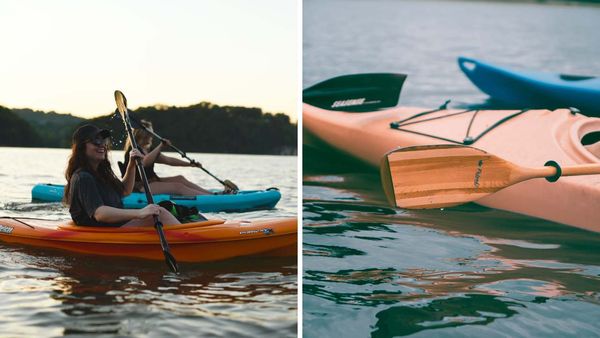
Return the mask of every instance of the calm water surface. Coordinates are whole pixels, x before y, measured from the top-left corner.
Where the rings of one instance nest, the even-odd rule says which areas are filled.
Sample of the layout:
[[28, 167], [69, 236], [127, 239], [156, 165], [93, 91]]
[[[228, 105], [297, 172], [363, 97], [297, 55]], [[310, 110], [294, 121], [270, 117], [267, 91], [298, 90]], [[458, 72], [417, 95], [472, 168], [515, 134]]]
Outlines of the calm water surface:
[[[388, 337], [412, 335], [424, 337], [600, 337], [600, 235], [541, 220], [471, 205], [443, 210], [415, 211], [392, 209], [387, 206], [376, 170], [320, 144], [304, 145], [303, 174], [304, 269], [303, 274], [303, 327], [305, 337]], [[455, 106], [483, 106], [498, 109], [463, 76], [455, 61], [460, 54], [518, 68], [600, 76], [600, 7], [481, 2], [310, 0], [304, 2], [304, 87], [337, 75], [367, 72], [398, 72], [409, 74], [399, 104], [434, 107], [451, 98]]]
[[[208, 264], [181, 264], [179, 275], [167, 273], [164, 263], [120, 258], [97, 258], [0, 243], [0, 315], [3, 319], [0, 328], [0, 337], [33, 337], [65, 335], [179, 337], [201, 336], [208, 337], [295, 337], [297, 328], [297, 267], [295, 258], [267, 259], [240, 259]], [[31, 188], [36, 183], [64, 183], [63, 174], [69, 149], [0, 148], [0, 216], [18, 216], [68, 219], [68, 211], [58, 203], [31, 203]], [[296, 181], [296, 157], [210, 154], [189, 154], [222, 179], [230, 179], [243, 189], [264, 189], [272, 186], [281, 189], [282, 197], [276, 209], [232, 214], [219, 213], [205, 214], [209, 217], [255, 219], [295, 216], [297, 196]], [[158, 175], [182, 174], [202, 186], [220, 188], [218, 183], [200, 170], [192, 168], [177, 168], [170, 172], [168, 167], [157, 165]], [[122, 159], [122, 151], [112, 151], [113, 164]]]

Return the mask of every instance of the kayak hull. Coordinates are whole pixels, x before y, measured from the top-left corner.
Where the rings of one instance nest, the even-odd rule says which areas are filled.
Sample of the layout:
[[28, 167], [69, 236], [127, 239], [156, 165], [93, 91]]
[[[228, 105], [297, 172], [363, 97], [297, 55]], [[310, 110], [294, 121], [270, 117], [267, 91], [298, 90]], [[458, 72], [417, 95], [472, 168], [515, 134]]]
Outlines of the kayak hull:
[[[179, 205], [190, 207], [195, 207], [202, 212], [233, 212], [253, 210], [271, 209], [275, 207], [281, 197], [281, 193], [275, 189], [268, 190], [254, 190], [240, 191], [236, 194], [212, 195], [184, 196], [161, 194], [153, 195], [155, 203], [160, 203], [161, 201], [168, 200], [172, 201]], [[64, 185], [44, 184], [36, 184], [32, 189], [32, 200], [47, 202], [58, 202], [62, 201], [64, 190]], [[123, 199], [123, 204], [126, 209], [140, 209], [144, 207], [148, 204], [145, 194], [134, 192]]]
[[[463, 141], [469, 129], [470, 136], [477, 136], [500, 120], [518, 112], [516, 111], [480, 111], [474, 120], [472, 113], [455, 114], [462, 112], [457, 110], [445, 110], [416, 118], [412, 122], [445, 116], [440, 118], [407, 125], [398, 130], [390, 128], [390, 123], [422, 113], [428, 109], [412, 107], [401, 107], [366, 113], [352, 113], [327, 110], [304, 104], [303, 109], [303, 127], [320, 140], [377, 168], [385, 154], [397, 148], [423, 145], [450, 144], [449, 140]], [[600, 131], [600, 119], [586, 117], [563, 109], [554, 111], [542, 110], [532, 110], [512, 118], [483, 135], [472, 146], [501, 157], [518, 165], [526, 167], [540, 167], [551, 159], [563, 166], [588, 163], [600, 163], [600, 159], [590, 149], [598, 144], [583, 146], [580, 141], [588, 135]], [[563, 177], [551, 184], [544, 179], [535, 179], [519, 183], [476, 201], [481, 205], [523, 214], [594, 231], [600, 231], [600, 174], [571, 177]], [[432, 137], [431, 135], [442, 136], [444, 140]]]
[[566, 75], [538, 72], [520, 72], [465, 57], [458, 57], [458, 63], [460, 68], [474, 85], [494, 99], [503, 102], [525, 108], [563, 108], [574, 107], [580, 110], [585, 114], [591, 116], [600, 116], [600, 78]]
[[[165, 226], [164, 231], [173, 255], [179, 262], [210, 262], [245, 256], [293, 256], [297, 254], [297, 221], [294, 217], [286, 219], [253, 221], [229, 221], [215, 220], [171, 226]], [[153, 260], [163, 260], [164, 258], [156, 232], [153, 227], [107, 228], [76, 226], [72, 222], [5, 218], [0, 220], [0, 241], [37, 247], [56, 249], [90, 255], [137, 258]]]

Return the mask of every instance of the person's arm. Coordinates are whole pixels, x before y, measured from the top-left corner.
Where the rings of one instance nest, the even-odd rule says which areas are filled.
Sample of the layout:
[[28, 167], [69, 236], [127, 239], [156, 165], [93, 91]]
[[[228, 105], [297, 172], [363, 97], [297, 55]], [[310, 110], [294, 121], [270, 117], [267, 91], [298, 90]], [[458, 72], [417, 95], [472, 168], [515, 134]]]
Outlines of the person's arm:
[[[150, 205], [142, 209], [136, 210], [121, 209], [105, 205], [100, 195], [95, 178], [90, 173], [79, 173], [75, 183], [75, 189], [77, 196], [81, 202], [83, 211], [87, 214], [88, 217], [100, 222], [111, 223], [126, 221], [136, 218], [143, 218], [149, 215], [160, 213], [160, 207], [156, 205]], [[132, 156], [136, 155], [132, 150]]]
[[[161, 153], [159, 153], [156, 158], [154, 162], [172, 166], [196, 166], [201, 167], [201, 164], [195, 161], [191, 163], [180, 159], [167, 156]], [[161, 144], [161, 146], [171, 146], [171, 141], [167, 139], [162, 139]]]
[[165, 143], [161, 142], [150, 152], [146, 154], [143, 160], [143, 165], [144, 167], [148, 167], [155, 163], [161, 152], [164, 144]]
[[[180, 159], [167, 156], [161, 153], [157, 158], [156, 163], [159, 163], [172, 166], [196, 166], [188, 161], [185, 161]], [[196, 162], [198, 165], [200, 164]]]
[[157, 216], [160, 212], [160, 207], [157, 205], [151, 204], [142, 209], [121, 209], [103, 205], [103, 206], [98, 207], [94, 213], [94, 219], [100, 222], [111, 223], [124, 222], [129, 221], [133, 219], [140, 219], [156, 214]]
[[131, 194], [133, 190], [135, 184], [136, 158], [140, 158], [144, 159], [144, 155], [136, 149], [132, 149], [129, 154], [129, 161], [124, 175], [122, 181], [124, 185], [124, 196], [127, 196]]

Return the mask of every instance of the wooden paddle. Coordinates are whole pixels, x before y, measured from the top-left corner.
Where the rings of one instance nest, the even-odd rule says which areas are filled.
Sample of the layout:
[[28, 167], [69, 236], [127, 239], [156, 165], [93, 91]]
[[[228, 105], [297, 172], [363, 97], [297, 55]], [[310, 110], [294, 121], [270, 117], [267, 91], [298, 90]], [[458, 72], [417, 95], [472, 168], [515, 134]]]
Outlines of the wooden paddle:
[[[176, 260], [170, 251], [168, 243], [164, 232], [162, 223], [157, 215], [153, 215], [154, 227], [157, 232], [165, 259], [166, 264], [172, 272], [178, 272], [178, 266]], [[125, 128], [132, 143], [132, 148], [134, 149], [138, 148], [134, 137], [133, 136], [133, 132], [127, 106], [127, 101], [124, 95], [121, 91], [117, 90], [114, 93], [116, 105], [124, 124]], [[140, 158], [136, 158], [136, 166], [142, 180], [148, 204], [154, 204], [153, 196]]]
[[548, 161], [544, 167], [532, 168], [522, 167], [479, 149], [460, 145], [432, 145], [397, 149], [385, 155], [381, 163], [381, 178], [386, 197], [391, 204], [401, 208], [414, 209], [428, 209], [455, 206], [476, 200], [517, 183], [534, 178], [545, 178], [552, 183], [562, 176], [600, 174], [600, 164], [594, 164], [560, 167], [555, 161]]

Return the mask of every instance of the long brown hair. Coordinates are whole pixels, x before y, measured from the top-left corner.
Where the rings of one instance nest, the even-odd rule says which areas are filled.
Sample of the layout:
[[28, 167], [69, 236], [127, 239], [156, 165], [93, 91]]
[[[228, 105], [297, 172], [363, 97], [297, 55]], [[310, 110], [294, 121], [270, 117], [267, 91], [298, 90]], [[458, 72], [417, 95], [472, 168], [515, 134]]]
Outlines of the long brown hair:
[[[147, 132], [142, 128], [134, 128], [133, 133], [137, 146], [142, 148], [145, 144], [149, 143], [153, 135]], [[125, 154], [128, 154], [132, 147], [132, 142], [128, 136], [124, 148]], [[144, 127], [148, 129], [152, 129], [152, 122], [145, 120], [141, 120], [140, 122]]]
[[103, 183], [109, 185], [121, 195], [123, 195], [125, 190], [123, 183], [117, 177], [113, 171], [109, 159], [108, 161], [109, 144], [106, 147], [105, 159], [99, 163], [97, 170], [94, 170], [86, 155], [86, 142], [80, 142], [78, 143], [73, 143], [71, 149], [71, 153], [65, 173], [65, 177], [67, 182], [64, 191], [63, 201], [68, 207], [71, 203], [70, 197], [71, 179], [75, 172], [79, 170], [84, 170], [90, 173]]

